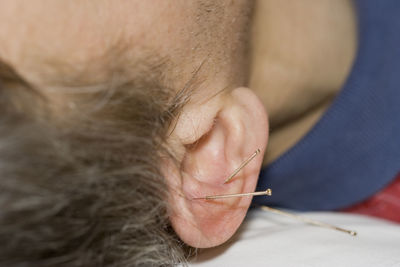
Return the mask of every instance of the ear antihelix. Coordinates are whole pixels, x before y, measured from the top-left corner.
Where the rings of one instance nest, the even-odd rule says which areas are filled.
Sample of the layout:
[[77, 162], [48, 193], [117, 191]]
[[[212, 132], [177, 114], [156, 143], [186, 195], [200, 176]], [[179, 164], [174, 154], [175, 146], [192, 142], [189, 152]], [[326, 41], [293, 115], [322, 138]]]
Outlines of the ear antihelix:
[[210, 130], [205, 134], [194, 144], [189, 146], [183, 162], [183, 169], [200, 183], [216, 186], [221, 185], [226, 176], [229, 169], [229, 159], [226, 154], [226, 144], [227, 136], [229, 133], [226, 129], [224, 124], [221, 121], [214, 124], [211, 130]]

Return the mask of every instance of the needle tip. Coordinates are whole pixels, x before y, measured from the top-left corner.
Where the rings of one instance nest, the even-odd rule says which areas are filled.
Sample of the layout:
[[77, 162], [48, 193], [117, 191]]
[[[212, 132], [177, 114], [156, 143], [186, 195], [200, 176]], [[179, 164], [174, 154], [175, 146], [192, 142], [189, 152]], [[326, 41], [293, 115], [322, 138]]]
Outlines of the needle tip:
[[269, 196], [273, 195], [272, 194], [272, 190], [270, 189], [268, 189], [264, 192]]

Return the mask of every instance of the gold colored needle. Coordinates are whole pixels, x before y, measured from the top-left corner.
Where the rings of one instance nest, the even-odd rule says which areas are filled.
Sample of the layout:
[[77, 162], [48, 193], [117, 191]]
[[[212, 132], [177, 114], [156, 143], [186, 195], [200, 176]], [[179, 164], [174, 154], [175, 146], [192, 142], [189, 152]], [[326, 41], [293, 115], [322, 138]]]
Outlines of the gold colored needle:
[[251, 196], [255, 196], [266, 195], [271, 196], [272, 192], [271, 189], [268, 189], [264, 191], [245, 193], [234, 194], [216, 195], [212, 195], [203, 197], [193, 198], [194, 200], [207, 199], [205, 200], [218, 199], [225, 198], [238, 197]]
[[350, 230], [349, 230], [319, 221], [314, 220], [301, 216], [286, 212], [276, 209], [263, 205], [261, 207], [262, 211], [263, 210], [272, 212], [278, 214], [293, 218], [304, 222], [313, 225], [331, 229], [347, 233], [351, 235], [352, 236], [356, 236], [358, 232]]
[[256, 156], [260, 153], [260, 149], [257, 149], [253, 154], [238, 167], [224, 182], [224, 184], [228, 183], [234, 176], [236, 176], [237, 173], [244, 167]]

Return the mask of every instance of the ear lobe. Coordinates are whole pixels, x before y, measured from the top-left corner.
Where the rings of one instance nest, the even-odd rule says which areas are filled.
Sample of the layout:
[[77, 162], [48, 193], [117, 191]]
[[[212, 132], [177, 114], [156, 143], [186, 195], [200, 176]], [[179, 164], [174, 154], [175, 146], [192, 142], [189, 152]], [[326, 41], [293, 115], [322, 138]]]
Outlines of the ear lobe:
[[[181, 164], [181, 171], [169, 172], [165, 173], [170, 185], [174, 185], [182, 195], [172, 193], [170, 200], [172, 211], [170, 217], [173, 227], [182, 240], [193, 247], [209, 247], [218, 245], [230, 238], [242, 222], [251, 201], [251, 197], [219, 200], [193, 200], [193, 198], [211, 195], [247, 192], [254, 192], [262, 160], [261, 154], [245, 167], [231, 182], [224, 184], [225, 179], [247, 158], [258, 148], [264, 152], [268, 136], [268, 128], [266, 114], [263, 106], [255, 95], [249, 89], [239, 88], [232, 91], [214, 115], [212, 127], [192, 144], [186, 146], [186, 151]], [[202, 123], [211, 123], [203, 120]]]

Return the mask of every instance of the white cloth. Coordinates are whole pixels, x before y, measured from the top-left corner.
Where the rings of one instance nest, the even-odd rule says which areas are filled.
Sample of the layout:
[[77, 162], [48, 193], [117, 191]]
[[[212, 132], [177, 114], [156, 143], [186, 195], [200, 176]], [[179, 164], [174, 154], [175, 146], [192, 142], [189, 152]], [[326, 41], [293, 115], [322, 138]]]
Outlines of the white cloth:
[[308, 225], [298, 221], [268, 212], [260, 210], [252, 210], [242, 226], [230, 241], [218, 247], [200, 251], [197, 257], [191, 262], [190, 266], [204, 267], [217, 266], [258, 266], [289, 267], [294, 266], [299, 267], [322, 266], [326, 267], [333, 266], [337, 267], [396, 266], [400, 266], [400, 225], [381, 220], [363, 216], [342, 213], [324, 212], [303, 213], [300, 215], [355, 231], [359, 234], [354, 237], [348, 234], [329, 229]]

